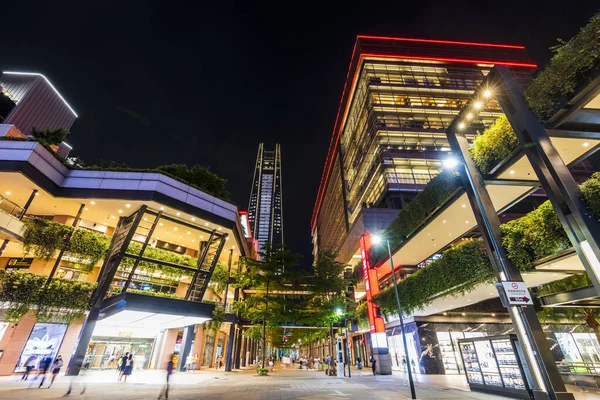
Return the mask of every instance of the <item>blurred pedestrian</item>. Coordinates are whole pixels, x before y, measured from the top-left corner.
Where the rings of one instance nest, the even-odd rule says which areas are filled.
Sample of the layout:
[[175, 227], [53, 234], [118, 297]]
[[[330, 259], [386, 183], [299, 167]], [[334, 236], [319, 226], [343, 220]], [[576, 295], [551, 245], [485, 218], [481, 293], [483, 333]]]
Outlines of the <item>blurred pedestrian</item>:
[[133, 368], [134, 363], [132, 354], [129, 354], [128, 358], [126, 359], [124, 368], [123, 373], [125, 383], [126, 382], [129, 375], [131, 375]]
[[38, 387], [39, 388], [41, 388], [45, 380], [46, 376], [46, 374], [52, 363], [52, 359], [50, 356], [46, 356], [44, 357], [43, 357], [39, 364], [37, 377], [41, 376], [41, 381]]
[[164, 388], [162, 390], [158, 397], [158, 400], [160, 400], [164, 393], [165, 399], [168, 399], [169, 393], [170, 377], [172, 374], [174, 369], [173, 356], [171, 356], [166, 368], [167, 375], [166, 376], [166, 384]]
[[192, 368], [194, 372], [197, 368], [199, 360], [199, 357], [197, 353], [195, 355], [194, 353], [192, 367]]
[[73, 359], [72, 365], [70, 367], [76, 368], [80, 369], [78, 375], [74, 376], [71, 381], [69, 385], [68, 390], [65, 395], [66, 396], [70, 395], [74, 387], [78, 381], [83, 381], [83, 387], [80, 394], [84, 394], [86, 390], [86, 384], [82, 377], [84, 371], [83, 366], [84, 357], [80, 355]]
[[129, 352], [127, 352], [122, 356], [120, 357], [119, 362], [118, 368], [119, 372], [119, 376], [118, 380], [121, 381], [122, 378], [124, 373], [126, 361], [127, 361], [129, 354]]
[[361, 376], [363, 367], [363, 365], [362, 361], [360, 357], [357, 357], [356, 361], [357, 367], [357, 368], [359, 371], [359, 376]]
[[64, 363], [61, 355], [57, 355], [59, 356], [53, 361], [51, 369], [52, 368], [51, 372], [52, 374], [51, 381], [48, 387], [49, 389], [55, 380], [57, 375], [60, 373], [60, 370]]
[[20, 379], [24, 380], [27, 380], [31, 371], [35, 366], [37, 360], [37, 356], [33, 355], [32, 355], [27, 358], [27, 359], [24, 364], [24, 366], [26, 370], [22, 378]]
[[376, 376], [376, 363], [377, 363], [376, 359], [372, 356], [371, 355], [370, 360], [371, 366], [373, 374], [373, 376]]

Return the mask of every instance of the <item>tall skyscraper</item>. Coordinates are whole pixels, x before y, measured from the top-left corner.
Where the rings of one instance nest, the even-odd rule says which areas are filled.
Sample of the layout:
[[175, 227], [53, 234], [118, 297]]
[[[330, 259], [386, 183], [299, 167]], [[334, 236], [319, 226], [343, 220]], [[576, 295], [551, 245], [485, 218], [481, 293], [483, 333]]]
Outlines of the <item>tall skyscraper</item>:
[[0, 101], [0, 123], [14, 125], [23, 135], [30, 135], [33, 127], [42, 130], [64, 129], [69, 130], [77, 117], [77, 114], [45, 76], [39, 73], [13, 72], [4, 71], [0, 76], [0, 89], [2, 93]]
[[256, 161], [251, 194], [248, 209], [248, 216], [254, 237], [258, 242], [261, 249], [266, 242], [276, 245], [284, 244], [283, 233], [282, 192], [281, 159], [281, 152], [279, 143], [275, 145], [275, 150], [265, 150], [262, 142], [259, 147]]
[[[426, 184], [441, 171], [443, 159], [448, 158], [450, 149], [445, 131], [475, 89], [494, 65], [508, 65], [522, 82], [528, 81], [535, 65], [530, 63], [522, 46], [438, 40], [359, 36], [356, 41], [333, 132], [312, 218], [312, 230], [315, 256], [321, 250], [330, 249], [339, 250], [339, 261], [349, 262], [357, 255], [359, 239], [365, 230], [385, 229]], [[496, 104], [484, 104], [474, 124], [480, 132], [501, 114]]]

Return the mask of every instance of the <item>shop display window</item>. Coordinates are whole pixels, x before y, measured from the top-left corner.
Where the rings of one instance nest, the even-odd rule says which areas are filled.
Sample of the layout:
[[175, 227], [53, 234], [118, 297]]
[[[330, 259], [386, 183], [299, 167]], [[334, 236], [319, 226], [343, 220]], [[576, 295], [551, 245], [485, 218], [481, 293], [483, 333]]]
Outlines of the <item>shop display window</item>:
[[36, 323], [33, 328], [23, 350], [16, 366], [14, 372], [23, 372], [26, 370], [24, 366], [25, 362], [32, 356], [36, 358], [36, 367], [43, 358], [48, 357], [54, 360], [62, 343], [68, 324]]

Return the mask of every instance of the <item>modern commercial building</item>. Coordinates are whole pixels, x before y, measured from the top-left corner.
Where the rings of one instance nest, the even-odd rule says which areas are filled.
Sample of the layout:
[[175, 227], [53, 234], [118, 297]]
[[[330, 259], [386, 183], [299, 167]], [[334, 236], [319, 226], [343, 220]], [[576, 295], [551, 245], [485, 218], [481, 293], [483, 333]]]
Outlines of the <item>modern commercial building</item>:
[[[50, 284], [47, 291], [60, 282], [64, 289], [98, 287], [82, 302], [93, 306], [84, 319], [60, 320], [70, 312], [68, 303], [59, 313], [41, 316], [36, 298], [27, 313], [12, 322], [0, 322], [0, 376], [22, 371], [24, 361], [31, 355], [38, 357], [62, 355], [65, 361], [84, 356], [83, 368], [98, 369], [115, 367], [119, 356], [128, 351], [134, 353], [136, 369], [164, 368], [171, 354], [177, 355], [176, 366], [182, 370], [187, 355], [197, 354], [199, 368], [213, 366], [218, 356], [225, 356], [228, 345], [232, 348], [238, 364], [252, 359], [259, 349], [252, 339], [241, 337], [241, 329], [228, 329], [233, 320], [229, 314], [226, 322], [211, 330], [203, 324], [213, 319], [213, 309], [221, 303], [228, 313], [239, 292], [230, 287], [222, 291], [211, 279], [216, 268], [228, 270], [241, 256], [253, 256], [252, 242], [237, 207], [208, 193], [159, 173], [97, 171], [72, 169], [51, 151], [35, 141], [4, 140], [0, 137], [0, 244], [0, 271], [4, 277], [9, 270], [18, 270], [32, 279], [41, 277]], [[60, 235], [52, 232], [67, 232], [63, 242], [70, 246], [66, 251], [52, 249], [44, 256], [32, 249], [44, 247], [38, 241]], [[44, 120], [35, 113], [45, 113], [44, 103], [31, 100], [30, 107], [29, 121]], [[108, 250], [93, 262], [87, 252], [105, 242]], [[7, 316], [24, 298], [11, 303], [3, 302], [0, 308], [4, 321]], [[13, 125], [0, 125], [0, 136], [8, 136], [16, 130]], [[45, 85], [45, 78], [36, 77], [31, 85]], [[23, 245], [31, 240], [37, 241], [28, 253]], [[34, 225], [41, 228], [32, 238], [31, 230]], [[71, 122], [53, 125], [68, 128]], [[235, 340], [228, 340], [229, 335], [235, 335]]]
[[[395, 217], [442, 168], [442, 163], [449, 151], [445, 130], [493, 65], [509, 65], [522, 82], [526, 82], [535, 66], [528, 59], [522, 46], [447, 41], [364, 36], [357, 36], [334, 127], [312, 217], [312, 229], [315, 257], [321, 249], [331, 249], [340, 251], [339, 261], [350, 262], [353, 255], [357, 254], [359, 238], [365, 230], [375, 230], [387, 227]], [[491, 103], [485, 105], [476, 122], [481, 129], [499, 116], [498, 107]]]
[[283, 229], [282, 188], [281, 153], [280, 145], [276, 144], [274, 150], [265, 150], [263, 142], [259, 146], [255, 167], [251, 193], [248, 208], [248, 217], [252, 231], [252, 235], [258, 242], [260, 249], [267, 241], [274, 245], [284, 244]]
[[4, 71], [0, 77], [0, 89], [2, 93], [0, 97], [0, 123], [13, 125], [24, 135], [30, 135], [33, 127], [42, 130], [52, 130], [61, 129], [70, 130], [77, 116], [73, 109], [44, 75], [38, 73], [18, 72], [12, 72]]

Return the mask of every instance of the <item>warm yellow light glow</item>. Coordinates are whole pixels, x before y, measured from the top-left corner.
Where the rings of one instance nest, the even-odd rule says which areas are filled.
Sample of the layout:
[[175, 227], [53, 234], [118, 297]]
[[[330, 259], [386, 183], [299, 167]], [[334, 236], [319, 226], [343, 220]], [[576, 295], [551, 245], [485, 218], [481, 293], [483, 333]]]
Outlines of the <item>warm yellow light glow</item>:
[[459, 122], [459, 129], [464, 129], [465, 127], [465, 123], [461, 122], [460, 124]]
[[126, 208], [130, 208], [131, 206], [129, 203], [125, 205]]
[[478, 101], [477, 100], [474, 104], [474, 108], [476, 109], [480, 109], [482, 107], [482, 103]]
[[119, 213], [123, 213], [123, 210], [119, 209], [118, 212]]
[[9, 191], [5, 192], [6, 195], [10, 195], [13, 194]]
[[490, 90], [485, 90], [484, 93], [484, 97], [488, 98], [491, 97], [492, 93]]
[[589, 142], [584, 142], [583, 145], [584, 147], [588, 147], [589, 146]]
[[90, 202], [91, 205], [95, 205], [96, 203], [93, 201]]

